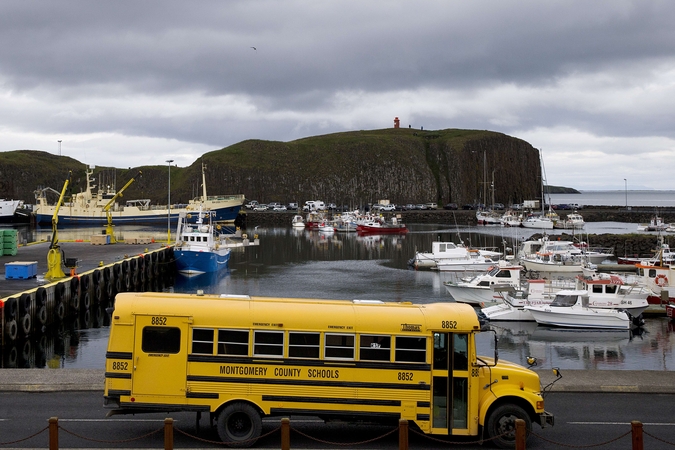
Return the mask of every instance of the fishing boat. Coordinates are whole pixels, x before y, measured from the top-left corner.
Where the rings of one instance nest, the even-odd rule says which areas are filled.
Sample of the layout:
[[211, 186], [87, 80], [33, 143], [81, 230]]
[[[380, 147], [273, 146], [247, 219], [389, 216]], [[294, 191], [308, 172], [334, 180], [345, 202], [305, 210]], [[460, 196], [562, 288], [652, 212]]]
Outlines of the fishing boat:
[[196, 213], [181, 212], [179, 216], [174, 253], [176, 268], [179, 273], [187, 275], [196, 275], [214, 272], [227, 268], [230, 256], [230, 249], [220, 238], [220, 234], [212, 222], [213, 214], [209, 211], [204, 211], [200, 208]]
[[585, 227], [585, 222], [582, 216], [575, 212], [567, 215], [565, 219], [559, 220], [554, 223], [554, 228], [563, 229], [581, 229]]
[[668, 228], [668, 224], [664, 223], [663, 218], [657, 215], [651, 216], [650, 223], [640, 223], [637, 227], [637, 231], [664, 231]]
[[397, 218], [393, 217], [389, 223], [380, 218], [372, 218], [363, 222], [358, 224], [356, 230], [360, 234], [404, 234], [408, 232], [408, 230], [405, 224], [398, 222]]
[[[151, 205], [150, 199], [142, 199], [128, 200], [124, 205], [116, 203], [110, 206], [110, 213], [115, 224], [119, 225], [130, 224], [164, 224], [170, 219], [173, 224], [177, 221], [180, 213], [194, 211], [201, 207], [212, 212], [214, 221], [223, 222], [234, 222], [244, 201], [244, 195], [207, 196], [206, 187], [205, 166], [202, 164], [202, 179], [203, 195], [189, 201], [187, 205], [155, 206]], [[58, 210], [59, 225], [106, 225], [108, 220], [105, 209], [108, 204], [116, 195], [115, 189], [110, 187], [97, 189], [93, 176], [93, 168], [89, 166], [86, 170], [86, 189], [80, 193], [74, 194], [70, 202], [64, 202]], [[46, 193], [54, 190], [49, 187], [35, 191], [36, 203], [34, 211], [37, 224], [50, 224], [57, 207], [48, 203]]]
[[16, 200], [0, 199], [0, 223], [7, 223], [28, 222], [29, 217], [26, 213], [23, 207], [23, 200]]

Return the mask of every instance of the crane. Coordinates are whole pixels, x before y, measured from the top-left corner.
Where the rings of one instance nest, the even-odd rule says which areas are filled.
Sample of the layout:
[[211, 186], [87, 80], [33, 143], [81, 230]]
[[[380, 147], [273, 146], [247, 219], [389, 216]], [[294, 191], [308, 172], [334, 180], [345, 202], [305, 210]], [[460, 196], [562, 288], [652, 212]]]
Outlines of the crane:
[[51, 280], [64, 278], [65, 275], [62, 269], [62, 254], [58, 240], [58, 213], [68, 187], [71, 181], [72, 171], [69, 171], [68, 176], [61, 191], [52, 219], [52, 237], [47, 258], [48, 269], [45, 275], [45, 279]]
[[106, 235], [110, 236], [110, 243], [113, 244], [117, 242], [114, 235], [113, 231], [112, 216], [111, 208], [114, 203], [118, 198], [122, 196], [124, 191], [134, 182], [136, 178], [142, 175], [142, 172], [139, 170], [136, 176], [130, 179], [113, 197], [103, 208], [107, 218]]

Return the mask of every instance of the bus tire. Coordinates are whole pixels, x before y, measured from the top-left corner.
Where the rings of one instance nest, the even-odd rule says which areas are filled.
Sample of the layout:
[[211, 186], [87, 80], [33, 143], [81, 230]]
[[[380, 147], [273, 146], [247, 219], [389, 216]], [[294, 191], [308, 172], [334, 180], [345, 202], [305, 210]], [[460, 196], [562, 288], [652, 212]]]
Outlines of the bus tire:
[[227, 445], [231, 447], [251, 447], [261, 435], [262, 425], [262, 420], [260, 415], [256, 409], [248, 403], [240, 402], [236, 402], [228, 405], [219, 413], [217, 421], [217, 429], [220, 439]]
[[530, 416], [519, 406], [512, 404], [505, 404], [496, 408], [490, 415], [486, 424], [488, 438], [491, 439], [495, 446], [502, 448], [514, 448], [516, 443], [516, 419], [521, 419], [525, 421], [526, 429], [526, 437], [531, 432], [532, 426]]

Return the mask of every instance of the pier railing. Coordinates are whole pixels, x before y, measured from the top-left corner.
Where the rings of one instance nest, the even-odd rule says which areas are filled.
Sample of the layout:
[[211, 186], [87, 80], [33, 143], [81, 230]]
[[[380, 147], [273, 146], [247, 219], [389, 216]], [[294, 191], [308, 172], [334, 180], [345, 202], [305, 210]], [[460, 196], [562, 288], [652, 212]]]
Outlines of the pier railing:
[[[229, 444], [239, 447], [247, 446], [245, 441], [230, 443], [205, 439], [175, 427], [173, 418], [165, 418], [163, 426], [144, 434], [126, 439], [112, 440], [102, 440], [74, 432], [60, 425], [57, 417], [50, 417], [48, 426], [37, 432], [19, 439], [0, 443], [0, 448], [21, 443], [35, 439], [48, 431], [48, 449], [53, 450], [60, 449], [59, 436], [61, 432], [92, 443], [104, 444], [108, 447], [121, 446], [128, 448], [130, 443], [144, 439], [159, 433], [163, 432], [164, 450], [174, 450], [174, 436], [176, 432], [186, 437], [204, 443], [218, 445]], [[374, 442], [398, 432], [398, 450], [406, 450], [410, 448], [409, 435], [411, 431], [423, 439], [415, 441], [419, 448], [427, 448], [430, 441], [443, 444], [480, 445], [489, 443], [490, 439], [480, 439], [472, 441], [464, 440], [456, 442], [427, 435], [409, 428], [408, 421], [403, 419], [399, 421], [398, 427], [393, 428], [380, 435], [370, 439], [356, 442], [333, 442], [310, 435], [292, 427], [291, 422], [287, 417], [280, 420], [280, 426], [255, 439], [251, 444], [260, 439], [267, 438], [278, 433], [282, 450], [291, 450], [291, 432], [317, 443], [327, 449], [334, 448], [355, 447]], [[628, 430], [604, 442], [589, 442], [585, 444], [576, 444], [572, 445], [561, 442], [556, 442], [530, 431], [530, 439], [540, 439], [545, 442], [556, 446], [578, 448], [596, 448], [608, 445], [631, 438], [632, 450], [642, 450], [650, 447], [645, 447], [645, 436], [661, 448], [665, 445], [675, 447], [675, 442], [670, 442], [644, 429], [642, 423], [638, 421], [632, 421]], [[515, 437], [514, 445], [516, 450], [525, 450], [528, 436], [525, 421], [518, 418], [515, 422]]]

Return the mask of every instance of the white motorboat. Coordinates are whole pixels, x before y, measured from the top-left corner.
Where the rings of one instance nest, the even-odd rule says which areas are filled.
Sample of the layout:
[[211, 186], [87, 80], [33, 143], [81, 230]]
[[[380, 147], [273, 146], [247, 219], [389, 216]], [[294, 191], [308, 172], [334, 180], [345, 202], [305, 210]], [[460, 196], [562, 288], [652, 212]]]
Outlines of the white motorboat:
[[577, 274], [582, 273], [582, 268], [587, 264], [581, 257], [557, 253], [547, 252], [538, 252], [528, 257], [520, 258], [520, 263], [529, 271], [549, 273], [556, 273]]
[[545, 325], [576, 328], [626, 329], [631, 329], [634, 325], [633, 318], [627, 311], [620, 309], [596, 308], [590, 307], [588, 292], [583, 290], [564, 290], [558, 292], [554, 300], [548, 305], [533, 305], [525, 306], [524, 309], [530, 312], [538, 324]]
[[516, 212], [511, 210], [507, 210], [501, 218], [501, 222], [503, 226], [510, 227], [520, 227], [522, 222], [523, 218], [522, 214]]
[[575, 212], [567, 215], [565, 219], [559, 220], [554, 223], [554, 228], [567, 229], [580, 229], [584, 228], [585, 222], [582, 216]]
[[303, 217], [300, 215], [295, 215], [292, 219], [292, 227], [299, 228], [305, 228], [305, 223]]
[[480, 209], [476, 212], [477, 224], [480, 225], [502, 225], [502, 214], [495, 211], [489, 210], [484, 210]]
[[519, 265], [514, 265], [500, 259], [498, 263], [492, 266], [484, 273], [479, 274], [472, 277], [468, 277], [456, 282], [449, 281], [444, 283], [447, 291], [457, 302], [466, 303], [476, 306], [485, 306], [496, 301], [501, 301], [501, 295], [493, 289], [498, 286], [506, 286], [520, 288], [521, 282], [521, 273], [524, 268]]
[[494, 305], [480, 309], [487, 319], [491, 321], [533, 321], [535, 320], [531, 313], [523, 307], [528, 306], [534, 306], [547, 305], [551, 303], [555, 295], [551, 290], [551, 285], [547, 285], [546, 280], [529, 280], [519, 289], [493, 288], [499, 295], [502, 301]]
[[335, 227], [332, 223], [328, 222], [321, 222], [317, 228], [320, 232], [325, 233], [334, 233], [335, 231]]
[[484, 271], [496, 264], [501, 256], [502, 253], [488, 250], [470, 249], [461, 244], [456, 244], [452, 242], [432, 242], [432, 252], [416, 252], [415, 257], [408, 263], [416, 268], [436, 268], [443, 271]]
[[550, 240], [547, 235], [540, 239], [522, 242], [518, 254], [521, 263], [529, 270], [560, 273], [581, 273], [585, 263], [592, 265], [600, 263], [612, 255], [612, 251], [589, 249], [586, 244], [581, 244], [577, 247], [572, 241]]
[[668, 224], [664, 223], [663, 218], [657, 215], [656, 215], [651, 218], [649, 223], [640, 223], [637, 227], [637, 231], [664, 231], [668, 228]]
[[0, 223], [7, 223], [11, 222], [14, 218], [15, 213], [19, 207], [23, 205], [23, 200], [12, 200], [0, 199]]

